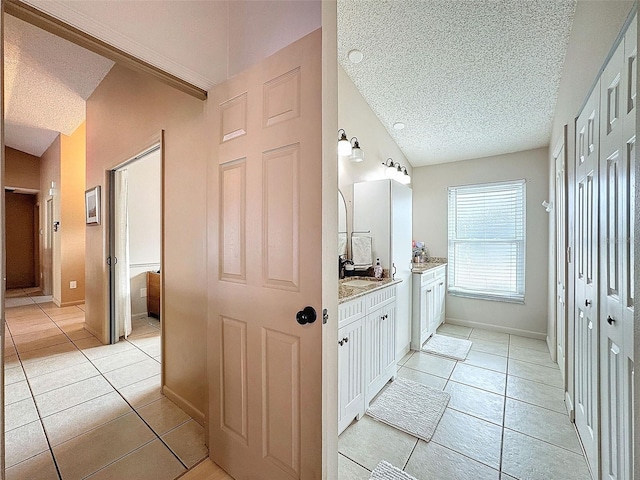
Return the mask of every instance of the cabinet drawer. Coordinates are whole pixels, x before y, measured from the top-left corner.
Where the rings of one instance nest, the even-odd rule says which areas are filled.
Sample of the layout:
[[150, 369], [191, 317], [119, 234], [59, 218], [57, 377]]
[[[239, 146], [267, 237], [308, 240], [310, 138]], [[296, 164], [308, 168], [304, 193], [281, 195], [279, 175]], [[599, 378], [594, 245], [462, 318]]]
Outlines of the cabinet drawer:
[[437, 278], [444, 278], [446, 275], [446, 267], [442, 266], [428, 271], [421, 274], [421, 283], [423, 286]]
[[364, 297], [349, 301], [339, 305], [338, 312], [338, 327], [341, 328], [353, 322], [354, 321], [364, 317], [366, 305], [365, 299]]
[[396, 289], [395, 285], [390, 287], [381, 289], [374, 292], [366, 296], [367, 304], [367, 311], [370, 312], [375, 309], [387, 304], [395, 300], [396, 294]]

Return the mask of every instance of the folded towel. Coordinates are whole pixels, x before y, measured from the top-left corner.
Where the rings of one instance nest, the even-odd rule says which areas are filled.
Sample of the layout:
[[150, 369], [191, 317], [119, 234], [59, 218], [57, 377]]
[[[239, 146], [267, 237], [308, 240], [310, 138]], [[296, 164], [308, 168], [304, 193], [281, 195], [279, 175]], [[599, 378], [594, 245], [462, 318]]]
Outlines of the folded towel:
[[346, 255], [347, 253], [347, 234], [345, 233], [339, 233], [338, 236], [338, 255]]
[[372, 238], [369, 236], [352, 236], [352, 258], [354, 265], [357, 269], [367, 268], [372, 265]]

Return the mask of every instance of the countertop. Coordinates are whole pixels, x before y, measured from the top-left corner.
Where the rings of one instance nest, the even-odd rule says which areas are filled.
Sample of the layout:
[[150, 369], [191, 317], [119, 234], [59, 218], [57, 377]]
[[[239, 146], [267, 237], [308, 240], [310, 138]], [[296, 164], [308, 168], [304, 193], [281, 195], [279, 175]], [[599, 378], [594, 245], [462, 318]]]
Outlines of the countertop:
[[[385, 287], [403, 282], [402, 280], [389, 278], [377, 279], [370, 277], [365, 277], [353, 276], [339, 280], [339, 304], [343, 303]], [[371, 282], [371, 285], [360, 287], [358, 287], [343, 285], [347, 282], [358, 279], [363, 280], [367, 280]]]
[[431, 261], [424, 263], [414, 263], [412, 267], [412, 273], [417, 274], [421, 274], [430, 270], [447, 265], [446, 258], [443, 262], [442, 259], [430, 259]]

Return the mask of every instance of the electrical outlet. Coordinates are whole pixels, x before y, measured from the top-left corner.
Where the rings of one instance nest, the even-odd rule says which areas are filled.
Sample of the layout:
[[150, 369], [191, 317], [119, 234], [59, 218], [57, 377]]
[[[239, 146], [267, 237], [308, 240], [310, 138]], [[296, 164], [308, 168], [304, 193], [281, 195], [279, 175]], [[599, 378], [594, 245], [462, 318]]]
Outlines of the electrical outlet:
[[77, 287], [77, 282], [75, 281], [70, 281], [70, 283], [69, 288], [72, 289], [76, 289]]
[[147, 297], [147, 288], [141, 288], [140, 291], [140, 297], [142, 298]]

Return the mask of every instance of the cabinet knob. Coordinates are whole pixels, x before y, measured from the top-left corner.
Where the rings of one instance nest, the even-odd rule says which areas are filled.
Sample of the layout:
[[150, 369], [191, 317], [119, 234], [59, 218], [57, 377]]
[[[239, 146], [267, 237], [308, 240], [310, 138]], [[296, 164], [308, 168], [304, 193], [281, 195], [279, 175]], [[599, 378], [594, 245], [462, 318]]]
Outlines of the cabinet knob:
[[615, 323], [615, 319], [614, 319], [610, 316], [608, 316], [607, 321], [609, 325], [613, 325]]
[[587, 307], [591, 305], [593, 303], [590, 300], [586, 299], [585, 302], [585, 306]]
[[444, 283], [445, 282], [440, 282], [439, 284], [441, 287]]
[[345, 337], [343, 340], [344, 343], [348, 343], [348, 339], [349, 341], [348, 337]]
[[426, 289], [427, 293], [431, 293], [432, 291], [432, 289], [427, 289], [427, 291]]
[[344, 343], [344, 342], [343, 340], [339, 340], [338, 343], [341, 347]]

